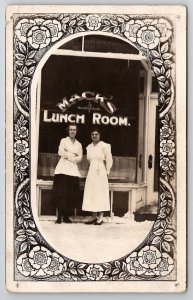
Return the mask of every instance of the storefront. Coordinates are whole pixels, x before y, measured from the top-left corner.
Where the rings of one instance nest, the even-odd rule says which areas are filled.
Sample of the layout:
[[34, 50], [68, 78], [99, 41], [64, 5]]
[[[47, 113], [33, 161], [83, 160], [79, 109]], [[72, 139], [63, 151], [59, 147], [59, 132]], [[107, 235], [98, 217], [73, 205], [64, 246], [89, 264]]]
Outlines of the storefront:
[[[38, 145], [37, 190], [38, 217], [49, 219], [57, 213], [50, 204], [54, 171], [59, 158], [57, 153], [60, 140], [66, 136], [65, 128], [69, 122], [78, 124], [79, 131], [77, 139], [83, 144], [84, 156], [79, 166], [81, 174], [81, 189], [83, 193], [85, 179], [88, 168], [88, 163], [86, 159], [86, 146], [91, 142], [90, 131], [93, 126], [100, 127], [102, 134], [102, 140], [111, 144], [113, 157], [113, 165], [109, 179], [109, 185], [111, 205], [110, 215], [124, 216], [133, 218], [133, 212], [145, 205], [155, 203], [158, 197], [158, 132], [156, 133], [158, 95], [156, 81], [145, 57], [132, 45], [122, 40], [109, 36], [92, 34], [76, 38], [60, 46], [52, 52], [41, 71], [40, 79], [37, 86], [37, 93]], [[81, 204], [76, 208], [75, 214], [82, 215]]]

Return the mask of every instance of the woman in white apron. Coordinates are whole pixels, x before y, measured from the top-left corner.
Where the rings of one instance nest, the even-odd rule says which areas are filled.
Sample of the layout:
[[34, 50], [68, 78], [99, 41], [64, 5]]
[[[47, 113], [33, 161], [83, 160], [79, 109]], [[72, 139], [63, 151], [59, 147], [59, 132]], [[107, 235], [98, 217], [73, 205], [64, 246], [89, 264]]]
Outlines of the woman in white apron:
[[90, 224], [101, 225], [103, 222], [103, 217], [104, 211], [109, 211], [110, 209], [109, 188], [108, 183], [108, 179], [107, 175], [109, 174], [113, 163], [111, 151], [111, 145], [104, 142], [100, 140], [100, 133], [98, 129], [94, 129], [91, 133], [91, 137], [93, 142], [87, 146], [87, 158], [90, 164], [85, 184], [82, 211], [89, 211], [93, 212], [93, 219], [85, 223]]

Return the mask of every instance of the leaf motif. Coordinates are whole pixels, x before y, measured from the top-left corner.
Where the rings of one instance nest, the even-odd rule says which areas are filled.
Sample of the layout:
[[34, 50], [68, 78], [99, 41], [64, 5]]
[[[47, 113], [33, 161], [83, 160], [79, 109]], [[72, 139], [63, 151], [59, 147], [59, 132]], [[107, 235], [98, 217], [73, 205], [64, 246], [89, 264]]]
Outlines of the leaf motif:
[[84, 281], [88, 280], [87, 276], [81, 276], [81, 280]]
[[118, 26], [118, 22], [114, 20], [110, 20], [111, 24], [114, 26]]
[[27, 50], [26, 49], [25, 45], [20, 42], [19, 43], [19, 49], [21, 53], [25, 54]]
[[119, 261], [115, 261], [115, 266], [118, 268], [120, 268], [120, 262]]
[[111, 269], [111, 264], [107, 263], [103, 263], [104, 268], [110, 269], [109, 268]]
[[159, 86], [163, 88], [165, 88], [165, 84], [163, 82], [159, 81]]
[[24, 60], [25, 58], [26, 57], [22, 54], [19, 53], [15, 54], [15, 58], [19, 60]]
[[26, 75], [27, 75], [28, 71], [27, 67], [25, 66], [23, 69], [23, 74]]
[[160, 55], [156, 50], [152, 50], [151, 53], [152, 53], [154, 57], [159, 58], [160, 56]]
[[105, 32], [110, 31], [110, 26], [107, 26], [103, 27], [101, 31]]
[[166, 228], [165, 233], [171, 235], [169, 234], [173, 234], [174, 230], [172, 229], [167, 229]]
[[68, 278], [72, 278], [71, 277], [70, 273], [66, 272], [64, 272], [63, 275], [64, 277], [70, 279]]
[[36, 240], [33, 236], [29, 236], [29, 240], [32, 245], [37, 245], [37, 241]]
[[35, 55], [37, 51], [35, 50], [33, 50], [29, 52], [28, 58], [33, 58]]
[[73, 28], [71, 27], [69, 27], [68, 30], [69, 33], [72, 34], [73, 34]]
[[162, 66], [163, 64], [163, 63], [160, 59], [156, 59], [152, 61], [153, 64], [158, 66]]
[[165, 72], [165, 67], [163, 65], [161, 68], [161, 74], [163, 75]]
[[164, 76], [160, 76], [156, 78], [160, 81], [165, 81], [165, 77]]
[[21, 78], [23, 77], [23, 73], [22, 72], [18, 70], [17, 73], [18, 78], [22, 79]]
[[28, 243], [27, 242], [23, 242], [20, 246], [20, 252], [22, 252], [26, 250], [27, 250]]
[[77, 269], [78, 273], [81, 275], [85, 275], [85, 271], [81, 269]]
[[69, 268], [73, 268], [74, 266], [74, 262], [72, 261], [70, 261], [69, 266]]
[[164, 96], [166, 94], [165, 90], [164, 90], [161, 88], [160, 87], [160, 91]]
[[15, 239], [19, 242], [22, 242], [26, 240], [26, 235], [20, 235], [22, 236], [19, 236]]
[[165, 59], [164, 64], [169, 67], [172, 63], [170, 60], [166, 60]]
[[30, 229], [27, 229], [26, 231], [28, 235], [35, 235], [36, 233], [36, 232]]
[[110, 25], [110, 22], [108, 20], [104, 20], [103, 23], [106, 25]]
[[163, 234], [164, 231], [163, 228], [161, 228], [153, 232], [154, 234], [158, 236], [159, 235]]
[[155, 236], [152, 242], [153, 245], [157, 245], [160, 244], [161, 240], [161, 237], [160, 236], [156, 236], [156, 238]]
[[103, 275], [101, 279], [102, 280], [109, 280], [109, 276], [107, 275]]
[[124, 20], [128, 21], [130, 18], [127, 16], [125, 15], [121, 16], [125, 19]]
[[156, 228], [160, 227], [161, 221], [159, 220], [157, 220], [154, 225], [154, 228]]
[[35, 228], [35, 223], [31, 220], [28, 221], [30, 227], [33, 228]]
[[78, 263], [77, 268], [83, 269], [86, 265], [87, 264], [79, 264]]
[[164, 60], [168, 60], [173, 57], [173, 54], [169, 53], [164, 53], [162, 56]]
[[168, 242], [164, 241], [163, 240], [162, 245], [163, 250], [167, 251], [165, 252], [170, 252], [170, 244]]
[[166, 93], [168, 95], [172, 94], [171, 93], [171, 89], [168, 89]]
[[23, 229], [21, 229], [16, 232], [18, 235], [25, 235], [25, 230]]
[[121, 272], [119, 275], [120, 280], [121, 278], [125, 278], [127, 274], [126, 272]]
[[106, 275], [111, 273], [111, 269], [106, 269], [105, 272]]
[[169, 70], [171, 69], [167, 70], [166, 75], [167, 78], [170, 78], [171, 76], [171, 70]]
[[29, 59], [25, 62], [26, 66], [29, 66], [36, 63], [33, 59]]
[[79, 26], [83, 24], [84, 24], [85, 21], [83, 20], [81, 20], [77, 22], [77, 26]]
[[33, 67], [30, 67], [28, 71], [28, 75], [32, 75], [33, 74], [35, 70], [35, 66], [31, 66]]
[[76, 275], [77, 275], [77, 273], [76, 269], [73, 268], [69, 270], [71, 274]]
[[174, 240], [173, 236], [169, 235], [165, 235], [164, 238], [164, 240], [170, 242], [168, 241], [173, 241]]
[[18, 60], [14, 63], [18, 66], [23, 66], [23, 61]]
[[117, 20], [121, 23], [125, 22], [124, 21], [124, 19], [120, 17], [117, 17]]
[[168, 51], [169, 47], [169, 45], [167, 41], [166, 43], [161, 46], [161, 51], [162, 53], [166, 53]]
[[163, 219], [166, 218], [166, 214], [165, 213], [161, 213], [160, 212], [159, 217]]
[[120, 270], [120, 269], [117, 268], [113, 270], [112, 275], [118, 274]]
[[127, 271], [127, 265], [124, 261], [122, 264], [122, 269], [123, 271]]
[[22, 216], [18, 218], [18, 224], [21, 225], [22, 224], [24, 219], [23, 218]]
[[69, 26], [71, 26], [71, 27], [76, 24], [76, 20], [75, 19], [71, 21], [70, 20]]
[[77, 30], [80, 32], [84, 32], [86, 30], [82, 27], [80, 26], [76, 28], [78, 29]]
[[66, 17], [62, 19], [62, 23], [64, 23], [65, 24], [69, 22], [70, 18], [68, 17]]
[[84, 19], [82, 20], [86, 19], [86, 15], [82, 15], [81, 14], [80, 19]]
[[153, 69], [156, 76], [160, 75], [160, 69], [159, 68], [154, 66]]
[[115, 27], [113, 31], [114, 34], [116, 34], [120, 33], [120, 28], [119, 27]]

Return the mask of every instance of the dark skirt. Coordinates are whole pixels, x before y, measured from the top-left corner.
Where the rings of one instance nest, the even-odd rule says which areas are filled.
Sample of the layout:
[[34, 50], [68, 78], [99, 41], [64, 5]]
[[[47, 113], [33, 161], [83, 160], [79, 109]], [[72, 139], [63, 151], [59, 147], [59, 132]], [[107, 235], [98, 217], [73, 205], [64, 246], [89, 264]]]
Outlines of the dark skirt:
[[55, 176], [54, 174], [54, 179], [52, 193], [52, 201], [58, 210], [58, 215], [66, 217], [74, 214], [74, 209], [78, 207], [80, 204], [79, 205], [80, 199], [80, 194], [79, 177], [72, 176], [61, 174], [56, 174]]

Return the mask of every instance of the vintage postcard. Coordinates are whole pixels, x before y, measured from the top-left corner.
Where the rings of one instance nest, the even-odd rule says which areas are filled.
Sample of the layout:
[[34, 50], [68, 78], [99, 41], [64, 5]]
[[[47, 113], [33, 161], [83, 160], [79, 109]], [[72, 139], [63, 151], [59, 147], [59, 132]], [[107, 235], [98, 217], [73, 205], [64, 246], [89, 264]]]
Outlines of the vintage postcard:
[[122, 292], [182, 292], [186, 290], [186, 8], [181, 6], [90, 6], [24, 5], [7, 7], [6, 16], [6, 285], [8, 290], [14, 292]]

